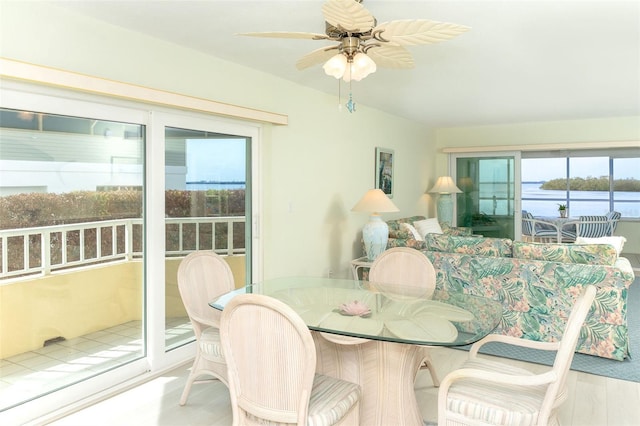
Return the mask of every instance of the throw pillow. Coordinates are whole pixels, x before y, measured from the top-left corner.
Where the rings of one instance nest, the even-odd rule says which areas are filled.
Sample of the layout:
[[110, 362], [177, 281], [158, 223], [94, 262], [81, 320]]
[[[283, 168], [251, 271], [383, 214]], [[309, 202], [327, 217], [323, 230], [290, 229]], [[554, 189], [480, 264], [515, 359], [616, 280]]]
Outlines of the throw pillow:
[[436, 218], [432, 218], [414, 222], [413, 224], [419, 233], [423, 238], [426, 234], [433, 233], [442, 234], [443, 232], [441, 227], [439, 223]]
[[621, 236], [611, 236], [607, 237], [592, 238], [582, 237], [577, 237], [575, 243], [578, 244], [608, 244], [613, 246], [616, 250], [617, 255], [619, 256], [623, 249], [624, 243], [626, 242], [626, 238]]
[[424, 241], [424, 239], [414, 226], [408, 223], [403, 223], [402, 226], [412, 235], [415, 240], [420, 241]]

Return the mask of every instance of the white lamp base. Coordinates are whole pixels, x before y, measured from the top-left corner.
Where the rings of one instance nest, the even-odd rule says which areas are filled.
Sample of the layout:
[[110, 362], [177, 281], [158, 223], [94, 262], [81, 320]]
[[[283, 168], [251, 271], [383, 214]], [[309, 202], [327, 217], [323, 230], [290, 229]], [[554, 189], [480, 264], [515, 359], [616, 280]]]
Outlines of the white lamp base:
[[445, 224], [451, 225], [453, 217], [453, 200], [451, 194], [447, 193], [443, 193], [439, 195], [437, 203], [437, 212], [438, 220], [441, 224]]
[[386, 250], [388, 239], [388, 225], [383, 221], [379, 215], [374, 214], [370, 216], [370, 220], [363, 228], [363, 238], [366, 254], [369, 261], [375, 260], [380, 254]]

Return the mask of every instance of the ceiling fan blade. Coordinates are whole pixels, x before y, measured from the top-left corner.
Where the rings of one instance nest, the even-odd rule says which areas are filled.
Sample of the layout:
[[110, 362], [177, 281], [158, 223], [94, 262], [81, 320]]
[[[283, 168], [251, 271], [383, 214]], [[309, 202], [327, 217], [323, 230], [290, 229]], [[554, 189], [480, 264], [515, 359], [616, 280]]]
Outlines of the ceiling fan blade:
[[366, 54], [375, 62], [377, 66], [389, 68], [405, 69], [412, 68], [415, 66], [413, 58], [409, 51], [403, 47], [399, 46], [381, 45], [375, 45], [366, 50]]
[[243, 36], [259, 37], [274, 38], [304, 39], [318, 40], [329, 39], [327, 35], [318, 33], [292, 32], [276, 31], [278, 32], [256, 32], [242, 33], [236, 34]]
[[317, 64], [325, 62], [337, 53], [338, 49], [338, 45], [334, 46], [329, 46], [317, 49], [307, 54], [301, 58], [296, 62], [296, 66], [299, 71]]
[[465, 26], [455, 24], [426, 20], [396, 20], [380, 24], [373, 29], [375, 39], [382, 40], [394, 45], [401, 45], [406, 46], [410, 45], [431, 44], [450, 39], [471, 29]]
[[372, 29], [375, 24], [375, 19], [368, 10], [364, 8], [361, 4], [353, 0], [328, 0], [322, 7], [322, 9], [326, 22], [335, 27], [343, 29], [347, 32], [358, 33], [365, 33]]

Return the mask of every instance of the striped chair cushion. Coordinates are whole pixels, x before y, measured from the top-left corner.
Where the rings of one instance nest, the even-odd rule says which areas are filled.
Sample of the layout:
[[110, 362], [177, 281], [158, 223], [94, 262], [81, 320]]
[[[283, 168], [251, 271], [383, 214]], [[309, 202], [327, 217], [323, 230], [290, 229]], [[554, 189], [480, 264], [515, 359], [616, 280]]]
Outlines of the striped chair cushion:
[[[522, 234], [529, 236], [531, 236], [533, 231], [533, 229], [532, 222], [527, 220], [523, 220], [522, 227]], [[522, 213], [522, 218], [525, 219], [533, 219], [533, 215], [530, 212], [524, 211]]]
[[[468, 379], [463, 381], [455, 382], [450, 388], [447, 403], [448, 410], [474, 420], [495, 425], [538, 425], [538, 415], [547, 387], [543, 386], [527, 387], [515, 385], [504, 385], [484, 382]], [[533, 375], [530, 371], [506, 364], [485, 359], [478, 359], [467, 360], [461, 368], [469, 368], [505, 374], [524, 375]]]
[[208, 360], [223, 363], [225, 362], [220, 339], [220, 333], [218, 328], [210, 327], [203, 330], [199, 343], [202, 355]]
[[308, 415], [308, 426], [317, 426], [334, 425], [347, 415], [354, 406], [359, 401], [361, 392], [360, 386], [356, 384], [324, 375], [316, 374], [314, 380], [309, 406]]
[[588, 216], [579, 216], [579, 233], [581, 237], [596, 238], [611, 235], [611, 226], [606, 215], [590, 215]]
[[[329, 426], [334, 425], [346, 416], [359, 400], [361, 391], [360, 387], [356, 384], [327, 376], [315, 374], [308, 410], [307, 426]], [[259, 419], [248, 413], [248, 418], [264, 426], [282, 426], [289, 425], [281, 423]]]

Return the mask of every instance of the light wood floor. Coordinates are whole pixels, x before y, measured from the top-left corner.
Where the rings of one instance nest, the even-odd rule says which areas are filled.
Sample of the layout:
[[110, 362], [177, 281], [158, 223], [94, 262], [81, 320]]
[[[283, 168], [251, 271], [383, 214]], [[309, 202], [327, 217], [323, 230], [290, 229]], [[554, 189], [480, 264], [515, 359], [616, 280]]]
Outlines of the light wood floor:
[[[187, 405], [181, 408], [178, 403], [190, 365], [179, 368], [144, 384], [61, 419], [51, 424], [56, 426], [123, 425], [142, 426], [151, 425], [174, 426], [225, 426], [231, 424], [231, 412], [228, 392], [225, 386], [219, 382], [208, 384], [194, 385]], [[613, 426], [640, 426], [640, 383], [618, 380], [571, 371], [568, 381], [570, 391], [569, 398], [559, 410], [561, 424], [565, 426]], [[436, 422], [437, 389], [433, 387], [428, 372], [422, 371], [418, 374], [415, 387], [424, 420]], [[444, 348], [432, 349], [432, 357], [440, 377], [459, 366], [467, 356], [466, 351]], [[505, 361], [541, 372], [547, 367], [509, 360]]]

